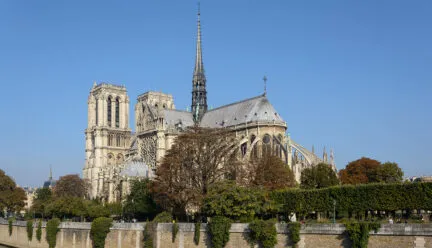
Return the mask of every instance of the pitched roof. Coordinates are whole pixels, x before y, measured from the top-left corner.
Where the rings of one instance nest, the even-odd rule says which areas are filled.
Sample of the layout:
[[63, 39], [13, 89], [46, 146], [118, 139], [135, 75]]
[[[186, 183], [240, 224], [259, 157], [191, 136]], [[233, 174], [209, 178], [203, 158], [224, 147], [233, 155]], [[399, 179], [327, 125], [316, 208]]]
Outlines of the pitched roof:
[[276, 111], [265, 95], [261, 95], [256, 97], [251, 98], [241, 101], [219, 107], [212, 110], [207, 111], [204, 115], [201, 121], [200, 125], [204, 127], [224, 127], [237, 125], [249, 122], [254, 122], [259, 121], [280, 123], [281, 124], [285, 124], [285, 122], [282, 118]]
[[193, 118], [191, 112], [178, 110], [170, 109], [164, 109], [163, 112], [164, 118], [167, 125], [169, 126], [176, 127], [174, 126], [181, 122], [182, 127], [193, 126], [194, 124]]

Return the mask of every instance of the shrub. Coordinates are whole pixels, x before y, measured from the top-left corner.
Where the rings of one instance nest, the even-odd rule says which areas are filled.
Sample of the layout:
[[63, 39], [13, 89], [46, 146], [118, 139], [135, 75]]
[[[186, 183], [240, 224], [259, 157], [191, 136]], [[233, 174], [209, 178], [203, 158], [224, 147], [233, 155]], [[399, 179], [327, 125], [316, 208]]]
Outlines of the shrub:
[[60, 221], [58, 218], [53, 218], [47, 222], [46, 229], [46, 239], [50, 248], [55, 248], [56, 244], [56, 237], [59, 230], [58, 225], [59, 227]]
[[104, 248], [105, 246], [105, 241], [106, 237], [110, 230], [109, 230], [112, 225], [112, 218], [102, 217], [101, 217], [94, 219], [91, 225], [90, 235], [92, 239], [94, 248]]
[[29, 242], [30, 241], [32, 241], [33, 233], [33, 222], [32, 220], [28, 220], [26, 224], [27, 226], [26, 231], [27, 229], [27, 234]]
[[250, 223], [249, 226], [250, 234], [249, 232], [251, 244], [254, 245], [257, 243], [263, 248], [273, 248], [277, 243], [277, 233], [274, 220], [266, 220], [268, 221], [260, 220], [255, 220]]
[[162, 212], [156, 216], [153, 220], [154, 223], [172, 223], [173, 219], [171, 213], [164, 211], [166, 212]]
[[200, 235], [200, 228], [201, 224], [200, 222], [196, 222], [195, 224], [194, 237], [194, 243], [197, 245], [199, 245]]
[[178, 222], [173, 222], [172, 229], [172, 241], [174, 244], [178, 231], [179, 231], [179, 227], [177, 223]]
[[38, 225], [36, 232], [36, 237], [39, 242], [41, 241], [42, 235], [42, 222], [40, 219]]
[[346, 229], [346, 231], [349, 237], [352, 242], [352, 247], [355, 248], [367, 248], [368, 241], [369, 237], [369, 232], [373, 229], [376, 233], [380, 227], [380, 223], [368, 222], [347, 222], [349, 223], [345, 223]]
[[225, 247], [225, 246], [229, 240], [229, 236], [230, 234], [229, 230], [231, 226], [231, 220], [225, 217], [221, 216], [215, 216], [217, 217], [213, 217], [208, 225], [208, 229], [212, 245], [213, 248], [221, 248]]
[[13, 225], [14, 220], [13, 218], [9, 218], [8, 221], [8, 228], [9, 236], [11, 236], [13, 231], [13, 227], [12, 223]]
[[297, 244], [300, 240], [300, 223], [296, 222], [293, 222], [288, 224], [290, 239], [292, 241], [294, 245]]
[[152, 234], [154, 227], [153, 223], [146, 222], [143, 233], [143, 243], [144, 243], [143, 247], [146, 248], [153, 248], [153, 243]]

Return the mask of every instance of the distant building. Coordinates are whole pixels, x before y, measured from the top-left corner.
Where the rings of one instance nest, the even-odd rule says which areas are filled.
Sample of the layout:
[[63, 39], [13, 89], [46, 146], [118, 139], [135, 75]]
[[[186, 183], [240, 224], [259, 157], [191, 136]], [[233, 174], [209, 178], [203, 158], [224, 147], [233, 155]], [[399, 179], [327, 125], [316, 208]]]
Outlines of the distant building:
[[50, 166], [50, 174], [48, 180], [44, 182], [43, 187], [44, 188], [48, 188], [52, 189], [55, 185], [56, 184], [56, 180], [53, 179], [52, 173], [52, 169]]
[[32, 207], [33, 203], [36, 193], [36, 192], [38, 188], [36, 187], [23, 187], [23, 189], [25, 192], [27, 199], [25, 201], [25, 209], [28, 210]]

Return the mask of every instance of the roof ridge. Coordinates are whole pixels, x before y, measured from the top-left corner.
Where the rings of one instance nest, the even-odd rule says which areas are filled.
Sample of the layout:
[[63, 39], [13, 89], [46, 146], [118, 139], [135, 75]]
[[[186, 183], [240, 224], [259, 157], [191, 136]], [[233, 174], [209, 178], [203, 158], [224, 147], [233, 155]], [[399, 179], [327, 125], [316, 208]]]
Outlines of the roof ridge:
[[192, 113], [189, 111], [177, 109], [164, 109], [162, 110], [171, 111], [181, 112], [188, 113]]
[[234, 105], [248, 101], [260, 98], [262, 97], [265, 98], [267, 97], [263, 94], [262, 94], [254, 97], [253, 97], [242, 100], [232, 103], [225, 105], [223, 105], [221, 106], [207, 111], [206, 113], [226, 107]]

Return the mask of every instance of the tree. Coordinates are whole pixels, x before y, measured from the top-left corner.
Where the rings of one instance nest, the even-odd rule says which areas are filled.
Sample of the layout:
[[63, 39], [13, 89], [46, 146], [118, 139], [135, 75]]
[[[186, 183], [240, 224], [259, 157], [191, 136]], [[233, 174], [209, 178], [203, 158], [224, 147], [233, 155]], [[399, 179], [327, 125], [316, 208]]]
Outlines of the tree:
[[264, 213], [269, 205], [270, 205], [268, 201], [264, 190], [257, 188], [245, 187], [236, 185], [234, 181], [223, 181], [218, 183], [217, 183], [210, 188], [208, 193], [204, 199], [203, 208], [204, 213], [209, 216], [224, 216], [234, 220], [250, 221], [257, 215]]
[[38, 216], [42, 216], [44, 214], [46, 206], [50, 204], [52, 201], [52, 192], [50, 188], [38, 188], [35, 193], [35, 197], [32, 204], [31, 211], [38, 215]]
[[46, 206], [45, 210], [45, 214], [50, 217], [64, 217], [68, 218], [75, 217], [83, 217], [88, 215], [87, 211], [87, 207], [86, 203], [84, 199], [80, 197], [59, 197]]
[[151, 186], [151, 182], [148, 178], [143, 180], [138, 180], [132, 181], [130, 190], [130, 194], [126, 198], [124, 209], [124, 214], [130, 217], [135, 218], [139, 220], [153, 219], [161, 210], [159, 206], [154, 201], [150, 191]]
[[335, 172], [330, 165], [323, 163], [319, 163], [318, 165], [308, 168], [304, 169], [301, 174], [301, 188], [310, 189], [323, 188], [331, 186], [338, 185], [339, 181]]
[[16, 186], [16, 183], [10, 177], [6, 175], [4, 171], [0, 169], [0, 212], [2, 212], [5, 208], [7, 212], [16, 212], [21, 210], [25, 206], [25, 202], [26, 198], [25, 191], [21, 188]]
[[266, 154], [261, 158], [252, 162], [247, 170], [248, 177], [248, 184], [252, 186], [261, 186], [269, 190], [281, 189], [296, 186], [296, 183], [293, 172], [285, 166], [284, 162], [278, 157]]
[[382, 164], [381, 164], [377, 171], [378, 177], [379, 182], [392, 183], [402, 182], [404, 173], [403, 172], [399, 167], [397, 163], [391, 162], [386, 162]]
[[377, 173], [381, 163], [376, 160], [364, 157], [355, 161], [350, 162], [346, 167], [346, 168], [339, 171], [339, 175], [340, 179], [343, 184], [362, 184], [366, 183], [379, 182], [378, 174]]
[[156, 171], [156, 177], [153, 184], [152, 190], [158, 203], [164, 208], [173, 210], [176, 215], [181, 216], [186, 216], [186, 209], [200, 209], [203, 197], [207, 194], [209, 187], [228, 176], [233, 170], [232, 168], [235, 164], [238, 150], [238, 146], [232, 134], [226, 130], [222, 129], [210, 129], [193, 127], [177, 137], [171, 148], [167, 153]]
[[71, 175], [67, 175], [60, 177], [60, 178], [56, 183], [54, 187], [54, 195], [57, 197], [84, 197], [87, 193], [87, 183], [76, 174], [69, 174]]

